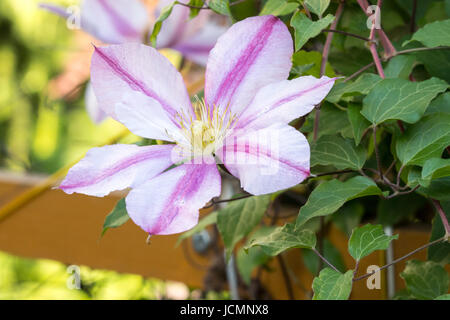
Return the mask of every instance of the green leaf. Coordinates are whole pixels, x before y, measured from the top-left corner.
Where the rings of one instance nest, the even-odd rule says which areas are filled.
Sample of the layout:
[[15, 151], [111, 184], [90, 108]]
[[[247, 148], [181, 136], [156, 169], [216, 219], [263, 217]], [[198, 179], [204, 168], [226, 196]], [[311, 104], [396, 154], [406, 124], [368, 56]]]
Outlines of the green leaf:
[[199, 13], [201, 9], [194, 7], [202, 7], [205, 1], [206, 0], [190, 0], [188, 3], [189, 6], [191, 6], [190, 11], [189, 18], [192, 19], [196, 17]]
[[[427, 187], [420, 187], [416, 192], [426, 197], [431, 198], [442, 201], [450, 201], [450, 177], [445, 177], [437, 179], [431, 181], [430, 185]], [[409, 184], [409, 179], [408, 181], [408, 186]], [[421, 182], [420, 179], [419, 182]]]
[[330, 0], [305, 0], [304, 3], [309, 10], [314, 13], [318, 16], [321, 17], [328, 7], [330, 3]]
[[342, 97], [360, 95], [365, 95], [369, 93], [376, 84], [382, 80], [382, 78], [375, 74], [370, 73], [366, 73], [361, 76], [352, 82], [342, 82], [334, 85], [329, 94], [327, 95], [326, 100], [333, 103], [337, 103]]
[[398, 238], [398, 235], [390, 236], [385, 235], [382, 225], [375, 225], [367, 224], [359, 228], [354, 229], [349, 241], [348, 246], [349, 252], [352, 257], [357, 261], [361, 260], [361, 258], [365, 257], [377, 250], [385, 250], [388, 248], [391, 241]]
[[344, 182], [335, 179], [335, 180], [326, 181], [322, 183], [314, 189], [305, 205], [301, 208], [296, 222], [297, 226], [300, 226], [310, 219], [314, 217], [329, 215], [336, 211], [346, 202], [356, 198], [372, 195], [380, 195], [382, 192], [373, 181], [368, 178], [361, 176], [356, 176]]
[[408, 218], [412, 219], [417, 212], [426, 204], [426, 200], [421, 196], [415, 193], [411, 193], [400, 197], [395, 197], [391, 199], [380, 199], [378, 203], [377, 210], [377, 222], [385, 226], [393, 226], [398, 223], [407, 219]]
[[[450, 264], [450, 242], [446, 241], [441, 242], [430, 246], [427, 250], [427, 258], [442, 265]], [[445, 229], [443, 225], [442, 221], [438, 213], [436, 213], [432, 223], [432, 229], [431, 233], [430, 242], [442, 238], [445, 234]], [[450, 202], [441, 202], [441, 204], [448, 220], [450, 220]]]
[[422, 183], [424, 186], [428, 186], [432, 179], [435, 179], [443, 177], [450, 176], [450, 159], [435, 158], [431, 158], [424, 162], [422, 173]]
[[348, 139], [345, 139], [339, 136], [321, 136], [311, 147], [311, 166], [322, 165], [332, 165], [340, 170], [345, 169], [351, 169], [358, 170], [362, 168], [366, 159], [366, 150], [361, 146], [356, 148], [352, 141]]
[[432, 261], [428, 261], [424, 262], [415, 260], [407, 261], [406, 267], [400, 275], [405, 281], [407, 289], [416, 299], [431, 300], [447, 293], [449, 284], [449, 279], [447, 271], [440, 265]]
[[356, 146], [358, 146], [361, 141], [362, 138], [364, 133], [369, 126], [370, 126], [370, 122], [364, 118], [361, 114], [361, 107], [355, 104], [349, 104], [347, 109], [347, 113], [349, 121], [351, 125]]
[[450, 72], [448, 72], [450, 65], [450, 50], [446, 49], [447, 50], [439, 50], [419, 51], [414, 54], [419, 61], [423, 63], [427, 71], [431, 76], [440, 78], [450, 83]]
[[172, 11], [174, 6], [179, 2], [175, 1], [161, 9], [161, 12], [159, 16], [155, 22], [152, 32], [150, 36], [150, 41], [153, 47], [156, 47], [156, 40], [159, 33], [161, 29], [163, 23], [170, 15]]
[[308, 229], [302, 229], [296, 228], [294, 224], [287, 224], [277, 228], [269, 234], [253, 239], [250, 243], [250, 245], [246, 247], [246, 250], [259, 245], [265, 253], [271, 256], [275, 256], [286, 250], [294, 248], [306, 248], [310, 249], [315, 247], [316, 243], [316, 238], [314, 232]]
[[[334, 106], [327, 102], [324, 102], [321, 107], [319, 126], [318, 138], [327, 135], [334, 135], [339, 132], [343, 137], [353, 137], [352, 130], [346, 111], [340, 109]], [[307, 122], [303, 125], [302, 130], [304, 132], [313, 132], [314, 114], [312, 111], [307, 117]]]
[[[261, 247], [256, 246], [248, 249], [243, 247], [239, 248], [236, 257], [236, 265], [239, 271], [239, 274], [247, 285], [249, 285], [251, 281], [251, 275], [253, 271], [256, 267], [260, 266], [266, 263], [271, 257], [264, 252]], [[255, 231], [251, 236], [254, 237], [260, 237], [269, 234], [276, 228], [272, 226], [265, 226]]]
[[289, 14], [295, 11], [299, 5], [299, 3], [293, 2], [289, 2], [286, 0], [268, 0], [265, 4], [263, 8], [260, 13], [261, 17], [263, 15], [268, 15], [281, 16]]
[[450, 92], [447, 92], [440, 95], [430, 103], [429, 107], [427, 109], [425, 114], [427, 115], [429, 114], [442, 112], [446, 113], [450, 113]]
[[450, 19], [447, 20], [437, 21], [427, 24], [422, 28], [417, 31], [410, 40], [403, 43], [403, 46], [413, 41], [419, 41], [427, 47], [450, 46]]
[[396, 78], [409, 79], [409, 76], [411, 73], [415, 64], [416, 60], [414, 55], [400, 55], [391, 59], [388, 64], [384, 71], [385, 71], [385, 78]]
[[108, 229], [111, 228], [115, 228], [119, 227], [129, 220], [129, 216], [126, 209], [125, 199], [124, 198], [119, 200], [113, 210], [109, 213], [105, 219], [101, 236], [103, 236]]
[[295, 41], [295, 51], [300, 50], [306, 42], [310, 39], [315, 37], [324, 29], [329, 26], [332, 21], [334, 20], [334, 16], [330, 14], [324, 18], [317, 21], [313, 21], [308, 18], [305, 14], [298, 10], [293, 16], [291, 20], [291, 25], [294, 29]]
[[234, 201], [229, 204], [218, 212], [217, 221], [217, 226], [223, 239], [226, 250], [227, 258], [229, 258], [236, 243], [252, 231], [252, 230], [261, 220], [270, 202], [270, 195], [265, 195], [261, 196], [254, 196], [244, 199]]
[[320, 272], [319, 277], [314, 278], [312, 286], [314, 293], [313, 300], [346, 300], [349, 298], [352, 288], [352, 282], [353, 272], [354, 271], [350, 270], [343, 274], [332, 269], [327, 267]]
[[436, 78], [434, 78], [420, 82], [412, 82], [402, 79], [385, 79], [379, 82], [365, 98], [363, 101], [363, 108], [361, 112], [368, 120], [374, 124], [379, 124], [387, 120], [401, 120], [410, 123], [415, 123], [421, 118], [432, 99], [439, 93], [447, 90], [448, 86], [446, 82]]
[[200, 220], [196, 226], [180, 235], [177, 241], [177, 246], [185, 239], [186, 239], [203, 230], [204, 229], [208, 226], [213, 224], [217, 222], [217, 218], [218, 212], [216, 211], [209, 214]]
[[450, 294], [446, 294], [439, 296], [434, 299], [435, 300], [450, 300]]
[[[317, 78], [321, 77], [320, 76], [320, 71], [322, 58], [322, 54], [317, 51], [307, 51], [301, 50], [294, 53], [292, 57], [294, 71], [296, 67], [297, 68], [302, 68], [302, 75], [311, 75]], [[330, 64], [327, 62], [325, 70], [325, 75], [329, 77], [335, 77], [336, 75]]]
[[406, 130], [406, 132], [399, 137], [396, 142], [396, 152], [399, 159], [403, 165], [415, 165], [422, 166], [428, 159], [433, 158], [440, 157], [444, 148], [450, 145], [450, 114], [442, 113], [436, 113], [424, 117], [421, 121], [413, 125]]
[[229, 0], [210, 0], [208, 3], [208, 7], [215, 12], [222, 15], [229, 16], [231, 17], [232, 15], [231, 13]]

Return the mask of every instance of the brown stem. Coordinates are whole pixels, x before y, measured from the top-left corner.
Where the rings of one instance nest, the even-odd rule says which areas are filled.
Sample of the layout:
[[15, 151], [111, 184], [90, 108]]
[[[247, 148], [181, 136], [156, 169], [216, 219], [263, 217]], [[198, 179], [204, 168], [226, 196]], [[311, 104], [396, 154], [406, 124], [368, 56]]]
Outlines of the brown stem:
[[413, 0], [412, 11], [411, 17], [410, 30], [411, 33], [414, 33], [416, 28], [416, 24], [415, 22], [416, 18], [417, 4], [417, 0]]
[[450, 226], [445, 213], [439, 201], [435, 199], [431, 199], [438, 213], [439, 214], [445, 229], [445, 236], [444, 236], [447, 240], [450, 236]]
[[339, 30], [325, 29], [321, 31], [324, 32], [330, 32], [342, 34], [348, 36], [349, 36], [366, 41], [370, 41], [370, 39], [363, 36], [358, 35], [353, 33], [350, 33], [345, 31]]
[[289, 299], [290, 300], [294, 300], [294, 295], [291, 283], [284, 260], [282, 256], [283, 255], [277, 255], [276, 257], [280, 266], [285, 284]]
[[387, 268], [392, 265], [404, 260], [414, 254], [435, 244], [445, 240], [447, 238], [443, 237], [438, 239], [424, 245], [399, 258], [395, 260], [394, 259], [391, 263], [387, 264], [372, 272], [359, 277], [353, 279], [353, 281], [358, 281], [367, 278], [376, 273], [382, 270]]
[[383, 174], [381, 164], [381, 160], [379, 154], [377, 143], [376, 134], [376, 125], [374, 125], [373, 128], [373, 138], [374, 148], [377, 164], [380, 180], [383, 180]]
[[313, 248], [312, 247], [313, 252], [324, 262], [334, 270], [340, 273], [340, 271], [332, 264], [321, 254], [320, 253], [317, 249]]
[[354, 78], [368, 69], [373, 66], [376, 63], [372, 62], [367, 65], [363, 67], [345, 79], [343, 82], [346, 82]]
[[211, 203], [203, 207], [203, 209], [206, 209], [211, 207], [215, 205], [216, 204], [228, 202], [230, 202], [247, 198], [253, 196], [252, 194], [248, 194], [234, 198], [218, 200], [211, 200]]

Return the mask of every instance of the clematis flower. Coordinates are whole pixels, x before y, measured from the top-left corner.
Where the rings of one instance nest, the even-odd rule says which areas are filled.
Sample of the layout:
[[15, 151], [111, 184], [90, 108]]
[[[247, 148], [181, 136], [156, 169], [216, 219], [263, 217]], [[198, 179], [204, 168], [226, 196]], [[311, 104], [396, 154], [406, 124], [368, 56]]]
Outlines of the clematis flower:
[[[151, 20], [155, 20], [163, 8], [175, 0], [160, 0], [154, 12], [154, 18], [150, 18], [144, 5], [140, 0], [84, 0], [81, 5], [79, 21], [82, 29], [101, 41], [108, 44], [117, 44], [129, 42], [145, 42]], [[190, 9], [185, 6], [175, 5], [168, 19], [165, 20], [158, 36], [156, 47], [159, 49], [166, 48], [177, 50], [188, 59], [205, 67], [209, 52], [213, 47], [219, 36], [225, 32], [228, 27], [213, 21], [219, 16], [208, 10], [202, 10], [195, 19], [189, 20]], [[88, 83], [85, 94], [86, 108], [92, 120], [97, 124], [103, 121], [108, 116], [98, 107], [96, 98]], [[41, 3], [40, 7], [67, 19], [73, 14], [76, 22], [76, 12], [62, 6], [45, 3]], [[188, 0], [180, 0], [186, 4]]]
[[[217, 42], [207, 61], [204, 99], [192, 104], [180, 74], [166, 58], [152, 48], [141, 44], [124, 44], [96, 48], [92, 58], [91, 69], [92, 84], [100, 107], [109, 115], [124, 124], [134, 133], [143, 137], [166, 141], [170, 144], [148, 146], [124, 145], [120, 144], [91, 149], [80, 162], [70, 169], [60, 188], [70, 194], [74, 192], [101, 197], [115, 190], [131, 188], [126, 198], [126, 208], [132, 220], [150, 235], [179, 233], [191, 228], [198, 222], [199, 210], [212, 198], [221, 194], [221, 178], [215, 161], [221, 162], [241, 183], [243, 189], [255, 195], [270, 193], [296, 185], [309, 176], [310, 149], [306, 137], [287, 123], [308, 113], [327, 95], [336, 80], [324, 76], [319, 79], [309, 76], [288, 80], [293, 50], [291, 35], [284, 23], [274, 16], [260, 16], [248, 18], [233, 25]], [[264, 174], [263, 170], [277, 168], [276, 173]]]

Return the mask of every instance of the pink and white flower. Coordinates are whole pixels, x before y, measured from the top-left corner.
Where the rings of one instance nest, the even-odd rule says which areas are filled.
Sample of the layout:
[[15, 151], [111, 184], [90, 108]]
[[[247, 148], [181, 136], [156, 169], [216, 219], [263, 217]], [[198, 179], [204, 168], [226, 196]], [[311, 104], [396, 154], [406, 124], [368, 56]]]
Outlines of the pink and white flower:
[[[197, 223], [199, 210], [212, 198], [221, 195], [221, 179], [215, 160], [221, 161], [229, 171], [239, 179], [244, 190], [256, 195], [271, 193], [301, 183], [309, 174], [310, 147], [304, 135], [287, 124], [291, 121], [308, 113], [327, 95], [335, 81], [325, 76], [319, 79], [309, 76], [286, 81], [291, 67], [293, 44], [290, 33], [284, 23], [274, 16], [260, 16], [248, 18], [235, 24], [220, 38], [211, 52], [207, 63], [204, 100], [192, 104], [180, 74], [167, 59], [152, 48], [141, 44], [126, 44], [97, 48], [92, 58], [91, 71], [92, 84], [100, 107], [109, 115], [124, 124], [134, 133], [143, 137], [167, 141], [173, 144], [140, 147], [135, 145], [115, 145], [91, 149], [84, 159], [74, 166], [59, 187], [67, 193], [77, 192], [95, 196], [103, 196], [114, 190], [132, 188], [126, 198], [127, 211], [134, 222], [151, 235], [179, 233], [191, 228]], [[272, 151], [266, 140], [254, 138], [260, 136], [277, 137], [277, 153]], [[260, 174], [267, 167], [278, 167], [276, 175]], [[262, 161], [238, 162], [229, 159], [262, 159]]]
[[[81, 5], [79, 21], [81, 29], [103, 42], [109, 44], [119, 44], [129, 42], [145, 42], [150, 28], [150, 21], [156, 19], [162, 9], [175, 0], [162, 0], [158, 2], [153, 19], [148, 16], [147, 9], [140, 0], [84, 0]], [[178, 51], [187, 59], [205, 67], [209, 52], [214, 46], [219, 36], [227, 30], [227, 26], [218, 23], [213, 20], [218, 17], [210, 10], [202, 10], [196, 18], [189, 20], [190, 9], [185, 6], [175, 5], [170, 16], [165, 20], [158, 36], [156, 45], [157, 49], [170, 48]], [[85, 98], [87, 111], [93, 121], [98, 124], [108, 116], [98, 107], [96, 98], [88, 83]], [[40, 7], [70, 20], [70, 15], [77, 13], [60, 6], [41, 2]], [[180, 2], [188, 3], [188, 0], [181, 0]]]

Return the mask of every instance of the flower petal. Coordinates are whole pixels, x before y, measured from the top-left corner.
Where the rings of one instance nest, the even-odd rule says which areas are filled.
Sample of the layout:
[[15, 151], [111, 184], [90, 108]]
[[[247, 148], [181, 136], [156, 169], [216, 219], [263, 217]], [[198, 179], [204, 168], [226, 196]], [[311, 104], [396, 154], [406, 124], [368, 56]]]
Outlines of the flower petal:
[[221, 179], [215, 163], [213, 164], [184, 164], [163, 173], [140, 186], [131, 190], [126, 199], [126, 205], [128, 213], [134, 222], [151, 235], [162, 235], [182, 232], [191, 228], [197, 224], [199, 211], [212, 197], [219, 196], [221, 191]]
[[[116, 119], [115, 109], [117, 104], [123, 102], [125, 95], [135, 91], [139, 92], [157, 101], [168, 115], [169, 119], [175, 124], [179, 126], [175, 118], [176, 114], [182, 112], [188, 116], [192, 113], [192, 108], [188, 94], [181, 75], [171, 63], [155, 49], [141, 44], [129, 43], [104, 47], [97, 47], [93, 55], [91, 65], [91, 80], [100, 108], [109, 115]], [[152, 110], [147, 107], [148, 116], [152, 117]]]
[[254, 129], [266, 127], [277, 122], [288, 123], [293, 120], [308, 113], [325, 98], [333, 86], [335, 79], [324, 76], [319, 79], [312, 76], [305, 76], [290, 80], [286, 80], [271, 84], [264, 87], [259, 90], [249, 106], [240, 117], [237, 128], [241, 128], [250, 126]]
[[253, 194], [257, 195], [269, 193], [288, 188], [300, 183], [310, 174], [309, 170], [310, 150], [309, 145], [304, 135], [290, 126], [282, 123], [277, 123], [267, 128], [254, 131], [247, 131], [244, 135], [231, 137], [227, 139], [223, 148], [216, 153], [220, 158], [231, 173], [240, 179], [242, 188]]
[[130, 91], [125, 93], [121, 102], [117, 103], [115, 112], [118, 121], [125, 125], [130, 131], [139, 136], [151, 139], [155, 139], [174, 142], [174, 141], [187, 143], [186, 139], [182, 134], [176, 124], [172, 122], [171, 118], [158, 101], [138, 91]]
[[112, 191], [124, 189], [131, 186], [135, 186], [155, 176], [172, 165], [171, 156], [173, 145], [157, 145], [140, 147], [136, 145], [131, 145], [119, 144], [90, 149], [83, 159], [70, 169], [66, 177], [59, 187], [61, 189], [69, 194], [74, 192], [101, 197], [107, 195]]
[[39, 3], [39, 8], [46, 10], [55, 14], [59, 16], [64, 18], [68, 18], [70, 15], [70, 13], [68, 12], [66, 7], [60, 5], [56, 5], [48, 3]]
[[105, 43], [116, 44], [132, 41], [140, 42], [149, 22], [149, 17], [145, 6], [138, 0], [90, 0], [88, 1], [83, 1], [81, 9], [81, 26], [84, 30]]
[[208, 104], [217, 106], [223, 110], [229, 105], [232, 113], [237, 114], [246, 108], [255, 95], [258, 89], [268, 84], [287, 79], [291, 66], [291, 58], [293, 51], [293, 44], [291, 36], [285, 24], [275, 16], [261, 16], [257, 17], [250, 17], [235, 24], [223, 35], [219, 39], [208, 57], [205, 85], [205, 99]]
[[107, 115], [104, 111], [99, 108], [95, 94], [92, 88], [92, 86], [90, 82], [89, 81], [86, 88], [85, 97], [85, 101], [86, 109], [90, 117], [94, 123], [98, 124], [102, 122], [102, 121], [106, 119]]

